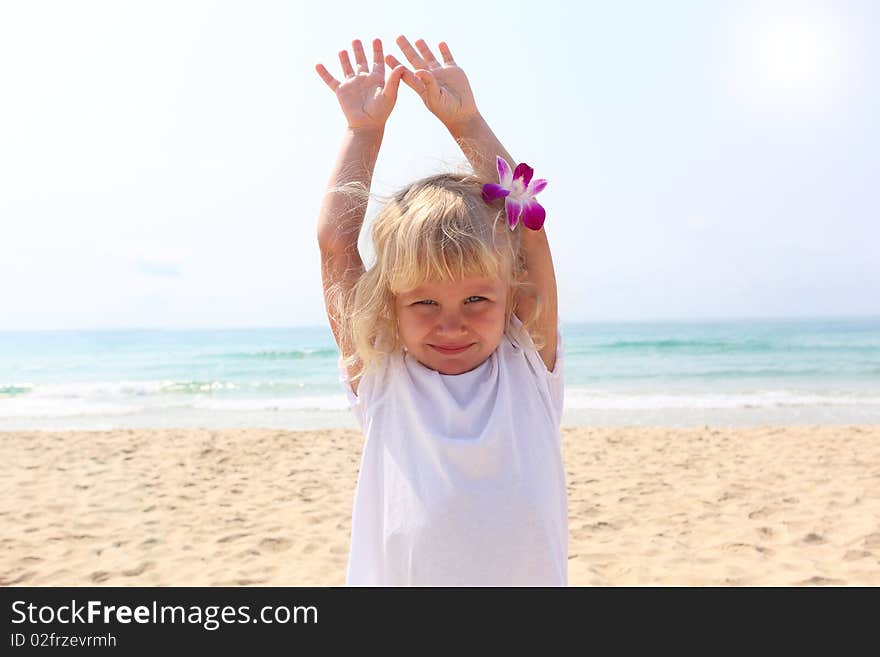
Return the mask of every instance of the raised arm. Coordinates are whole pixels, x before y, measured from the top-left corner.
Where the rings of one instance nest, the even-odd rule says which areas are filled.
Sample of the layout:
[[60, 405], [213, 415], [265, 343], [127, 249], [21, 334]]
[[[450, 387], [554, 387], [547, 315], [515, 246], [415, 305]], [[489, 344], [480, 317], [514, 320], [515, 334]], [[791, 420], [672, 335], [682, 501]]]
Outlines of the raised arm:
[[[367, 207], [367, 198], [387, 119], [395, 104], [403, 67], [395, 68], [386, 82], [382, 42], [376, 38], [373, 42], [373, 68], [370, 72], [361, 41], [352, 41], [357, 69], [353, 71], [347, 50], [340, 51], [339, 58], [345, 79], [341, 82], [332, 76], [322, 64], [316, 64], [316, 71], [337, 97], [347, 122], [339, 154], [332, 170], [317, 221], [317, 235], [321, 256], [323, 285], [328, 318], [335, 338], [344, 358], [355, 353], [335, 311], [334, 295], [340, 293], [347, 295], [363, 271], [363, 264], [357, 249], [358, 238]], [[356, 367], [349, 370], [350, 376], [355, 374]]]
[[[499, 155], [515, 166], [516, 161], [508, 153], [478, 111], [468, 80], [463, 70], [456, 64], [448, 47], [443, 41], [438, 45], [444, 64], [439, 63], [423, 40], [416, 41], [417, 50], [401, 35], [396, 42], [416, 71], [403, 71], [403, 81], [419, 94], [427, 108], [441, 120], [460, 147], [477, 175], [485, 181], [497, 182], [496, 156]], [[519, 318], [529, 314], [537, 302], [542, 306], [538, 327], [546, 341], [539, 353], [549, 372], [554, 370], [556, 358], [558, 310], [556, 279], [548, 240], [543, 227], [539, 230], [524, 229], [520, 226], [528, 280], [534, 287], [536, 297], [519, 297], [514, 311]], [[399, 62], [389, 54], [386, 59], [391, 66], [399, 67]]]
[[[365, 128], [348, 128], [343, 137], [340, 151], [332, 171], [318, 216], [317, 234], [321, 258], [322, 280], [326, 309], [330, 326], [343, 357], [347, 357], [354, 353], [354, 349], [337, 313], [336, 298], [340, 294], [346, 297], [365, 269], [358, 250], [358, 238], [366, 210], [366, 196], [363, 192], [369, 190], [375, 165], [382, 139], [382, 131]], [[354, 377], [355, 371], [349, 371], [350, 376]]]

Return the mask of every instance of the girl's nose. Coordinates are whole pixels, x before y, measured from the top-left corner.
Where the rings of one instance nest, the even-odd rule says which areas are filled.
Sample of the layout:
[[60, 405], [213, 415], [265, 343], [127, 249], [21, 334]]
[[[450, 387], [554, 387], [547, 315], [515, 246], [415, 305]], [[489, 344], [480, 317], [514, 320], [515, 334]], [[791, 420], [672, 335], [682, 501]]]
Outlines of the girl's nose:
[[463, 332], [465, 329], [463, 318], [461, 314], [457, 312], [447, 312], [442, 314], [439, 320], [439, 330], [445, 334], [453, 334]]

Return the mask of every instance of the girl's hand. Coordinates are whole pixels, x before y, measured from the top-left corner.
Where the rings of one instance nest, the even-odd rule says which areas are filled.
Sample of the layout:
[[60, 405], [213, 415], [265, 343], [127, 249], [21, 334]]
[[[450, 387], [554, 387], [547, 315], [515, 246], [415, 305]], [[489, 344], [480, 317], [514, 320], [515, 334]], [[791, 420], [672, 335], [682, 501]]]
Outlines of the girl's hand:
[[382, 130], [396, 102], [400, 80], [405, 70], [404, 66], [395, 67], [386, 82], [382, 44], [380, 39], [373, 39], [373, 70], [369, 70], [363, 47], [359, 39], [352, 42], [358, 72], [353, 71], [347, 50], [339, 51], [339, 58], [345, 79], [342, 83], [331, 75], [321, 63], [314, 66], [318, 74], [336, 95], [351, 130], [367, 128]]
[[[412, 66], [416, 69], [414, 73], [404, 67], [403, 81], [419, 94], [427, 108], [448, 128], [479, 115], [469, 83], [464, 71], [456, 65], [446, 42], [440, 42], [439, 47], [444, 63], [439, 63], [423, 39], [416, 40], [417, 52], [403, 35], [397, 38], [396, 42]], [[386, 55], [386, 62], [397, 70], [401, 65], [392, 55]]]

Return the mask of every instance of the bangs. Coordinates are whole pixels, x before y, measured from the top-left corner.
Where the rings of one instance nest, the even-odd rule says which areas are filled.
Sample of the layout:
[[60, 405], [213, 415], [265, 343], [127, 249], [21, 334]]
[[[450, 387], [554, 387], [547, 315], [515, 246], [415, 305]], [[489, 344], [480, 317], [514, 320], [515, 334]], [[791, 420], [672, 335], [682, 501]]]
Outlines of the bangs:
[[506, 270], [503, 254], [472, 233], [459, 230], [450, 230], [451, 226], [437, 226], [436, 235], [423, 236], [406, 245], [403, 240], [397, 241], [393, 261], [387, 270], [389, 290], [396, 295], [429, 282], [450, 282], [472, 277], [491, 278], [501, 278]]

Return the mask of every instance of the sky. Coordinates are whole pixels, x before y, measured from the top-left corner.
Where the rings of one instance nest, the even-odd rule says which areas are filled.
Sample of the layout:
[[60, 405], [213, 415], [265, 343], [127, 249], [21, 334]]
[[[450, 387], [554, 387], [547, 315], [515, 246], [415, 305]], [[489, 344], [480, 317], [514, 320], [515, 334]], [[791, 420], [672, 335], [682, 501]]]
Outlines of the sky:
[[[313, 70], [319, 61], [341, 77], [337, 51], [376, 37], [403, 62], [395, 37], [447, 42], [471, 83], [481, 113], [516, 161], [527, 161], [550, 184], [540, 196], [557, 274], [561, 322], [880, 315], [880, 127], [880, 88], [874, 77], [880, 61], [880, 10], [874, 2], [635, 1], [478, 3], [456, 0], [418, 5], [409, 2], [89, 1], [1, 0], [0, 16], [0, 330], [135, 328], [215, 328], [326, 325], [315, 226], [322, 197], [346, 125], [334, 95]], [[466, 162], [451, 137], [410, 89], [402, 85], [375, 170], [373, 191], [385, 195], [425, 175], [454, 169]], [[380, 204], [368, 207], [366, 228]], [[370, 263], [366, 231], [361, 246]]]

